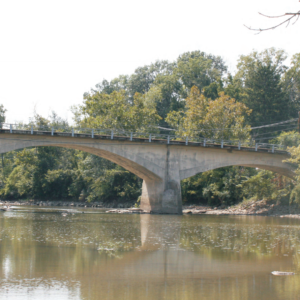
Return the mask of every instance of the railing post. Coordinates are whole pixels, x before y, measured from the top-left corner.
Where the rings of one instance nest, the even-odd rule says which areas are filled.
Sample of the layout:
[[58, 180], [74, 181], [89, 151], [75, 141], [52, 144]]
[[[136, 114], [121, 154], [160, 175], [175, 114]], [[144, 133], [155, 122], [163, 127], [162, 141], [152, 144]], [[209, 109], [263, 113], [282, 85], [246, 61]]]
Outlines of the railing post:
[[152, 137], [150, 133], [149, 138], [149, 142], [151, 142], [151, 137]]
[[113, 141], [114, 134], [112, 129], [111, 132], [111, 138]]
[[206, 147], [206, 138], [204, 138], [203, 146]]
[[31, 126], [31, 134], [33, 134], [33, 126]]
[[131, 131], [130, 136], [130, 141], [134, 140], [133, 139], [133, 133]]
[[186, 137], [186, 140], [185, 145], [188, 145], [188, 137]]
[[256, 142], [255, 147], [255, 151], [259, 150], [258, 149], [258, 144]]
[[94, 137], [94, 129], [92, 129], [92, 135], [91, 133], [93, 139]]
[[12, 124], [10, 124], [10, 133], [12, 133]]
[[167, 144], [171, 143], [170, 142], [170, 136], [168, 134], [167, 139]]
[[274, 153], [275, 147], [276, 146], [272, 145], [272, 153]]
[[238, 150], [242, 149], [241, 148], [241, 142], [239, 140], [238, 146]]
[[221, 140], [221, 148], [223, 148], [223, 140]]
[[51, 134], [53, 137], [54, 133], [54, 128], [52, 127]]
[[72, 128], [72, 137], [74, 137], [74, 128]]

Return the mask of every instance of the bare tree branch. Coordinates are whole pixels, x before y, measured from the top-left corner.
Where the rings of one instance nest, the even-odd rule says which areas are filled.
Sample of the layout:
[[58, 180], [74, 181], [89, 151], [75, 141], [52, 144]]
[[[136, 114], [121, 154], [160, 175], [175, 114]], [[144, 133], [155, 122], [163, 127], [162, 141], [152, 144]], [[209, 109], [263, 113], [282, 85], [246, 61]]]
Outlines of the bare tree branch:
[[259, 12], [258, 11], [259, 14], [265, 17], [270, 18], [278, 18], [286, 16], [288, 14], [284, 14], [279, 16], [270, 16], [263, 14]]
[[289, 26], [291, 20], [295, 18], [296, 20], [291, 24], [294, 25], [298, 20], [300, 15], [300, 11], [299, 11], [295, 13], [286, 13], [283, 15], [275, 16], [271, 16], [265, 15], [261, 13], [258, 13], [261, 15], [268, 18], [279, 18], [283, 17], [290, 16], [282, 22], [274, 26], [268, 28], [260, 29], [262, 28], [256, 29], [254, 29], [248, 26], [244, 25], [247, 29], [258, 32], [257, 34], [261, 33], [263, 31], [272, 30], [283, 25], [284, 24], [286, 24], [286, 27]]

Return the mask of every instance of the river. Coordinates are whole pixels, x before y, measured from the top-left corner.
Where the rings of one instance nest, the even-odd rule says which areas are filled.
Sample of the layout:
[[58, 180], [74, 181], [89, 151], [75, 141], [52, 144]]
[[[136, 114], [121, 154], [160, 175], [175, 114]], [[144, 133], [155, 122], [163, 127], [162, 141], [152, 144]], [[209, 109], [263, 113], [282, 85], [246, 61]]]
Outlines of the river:
[[[124, 214], [107, 214], [100, 210], [82, 209], [68, 209], [68, 215], [62, 214], [61, 208], [49, 208], [17, 207], [15, 211], [0, 212], [0, 300], [78, 299], [83, 300], [106, 299], [123, 300], [166, 299], [174, 300], [215, 299], [229, 300], [250, 299], [300, 299], [300, 220], [255, 216], [174, 215]], [[271, 271], [286, 271], [295, 272], [294, 276], [273, 276]]]

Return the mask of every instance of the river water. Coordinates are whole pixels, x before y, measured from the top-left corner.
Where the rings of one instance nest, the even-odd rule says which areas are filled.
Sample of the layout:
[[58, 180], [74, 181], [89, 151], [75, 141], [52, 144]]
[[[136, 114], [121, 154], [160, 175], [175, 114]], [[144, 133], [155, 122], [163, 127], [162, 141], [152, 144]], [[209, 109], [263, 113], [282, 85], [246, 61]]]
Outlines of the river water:
[[[16, 211], [0, 212], [0, 299], [20, 299], [24, 300], [59, 299], [102, 299], [128, 299], [133, 300], [158, 299], [221, 299], [225, 300], [252, 299], [300, 299], [300, 220], [256, 216], [170, 215], [107, 214], [97, 210], [70, 210], [66, 217], [60, 209], [46, 208], [18, 207]], [[288, 271], [295, 272], [295, 276], [273, 276], [271, 271]]]

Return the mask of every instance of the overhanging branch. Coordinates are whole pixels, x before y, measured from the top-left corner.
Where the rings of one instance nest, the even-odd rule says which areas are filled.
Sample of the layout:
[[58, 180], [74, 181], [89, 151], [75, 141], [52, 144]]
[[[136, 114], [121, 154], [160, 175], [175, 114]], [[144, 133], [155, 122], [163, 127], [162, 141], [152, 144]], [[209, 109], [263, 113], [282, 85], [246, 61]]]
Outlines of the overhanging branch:
[[247, 29], [258, 32], [258, 34], [263, 31], [271, 30], [281, 26], [285, 24], [286, 24], [287, 27], [290, 24], [291, 20], [295, 19], [295, 21], [292, 25], [296, 23], [298, 20], [300, 15], [300, 11], [299, 11], [295, 13], [286, 13], [283, 15], [275, 16], [271, 16], [265, 15], [261, 13], [258, 13], [261, 15], [268, 18], [280, 18], [288, 16], [290, 16], [282, 22], [274, 26], [268, 28], [260, 29], [262, 28], [254, 29], [248, 26], [244, 25]]

